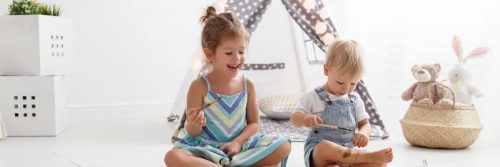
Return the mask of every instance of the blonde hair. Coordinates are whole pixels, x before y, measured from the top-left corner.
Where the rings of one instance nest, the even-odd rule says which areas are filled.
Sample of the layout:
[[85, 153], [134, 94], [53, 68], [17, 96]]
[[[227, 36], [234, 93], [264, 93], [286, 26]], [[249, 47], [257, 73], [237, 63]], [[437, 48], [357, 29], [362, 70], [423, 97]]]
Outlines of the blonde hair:
[[327, 53], [326, 64], [329, 68], [337, 71], [341, 73], [342, 77], [348, 77], [354, 79], [361, 79], [362, 75], [363, 75], [365, 70], [363, 56], [363, 50], [359, 43], [353, 40], [342, 40], [338, 39], [329, 48]]
[[224, 13], [216, 14], [215, 7], [209, 6], [206, 10], [206, 14], [199, 19], [204, 25], [202, 32], [201, 40], [202, 48], [208, 48], [209, 50], [214, 52], [216, 48], [220, 43], [222, 39], [226, 38], [230, 38], [243, 37], [247, 42], [249, 39], [249, 34], [239, 21], [238, 19], [234, 17], [232, 13]]

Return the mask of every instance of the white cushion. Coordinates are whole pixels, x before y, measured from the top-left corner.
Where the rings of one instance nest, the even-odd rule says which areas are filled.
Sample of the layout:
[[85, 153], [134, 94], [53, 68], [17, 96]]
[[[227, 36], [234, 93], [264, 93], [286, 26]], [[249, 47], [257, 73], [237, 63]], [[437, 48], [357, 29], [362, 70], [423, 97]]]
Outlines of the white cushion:
[[269, 97], [264, 97], [258, 100], [258, 104], [260, 111], [266, 115], [268, 117], [272, 119], [290, 119], [290, 117], [292, 113], [296, 108], [298, 103], [299, 97], [297, 96], [267, 96]]

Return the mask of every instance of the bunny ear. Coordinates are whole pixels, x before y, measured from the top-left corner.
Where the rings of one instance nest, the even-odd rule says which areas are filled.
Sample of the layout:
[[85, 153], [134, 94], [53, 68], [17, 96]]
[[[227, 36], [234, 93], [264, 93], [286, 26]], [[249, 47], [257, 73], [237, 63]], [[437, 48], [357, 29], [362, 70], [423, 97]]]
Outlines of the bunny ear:
[[461, 42], [458, 36], [454, 36], [452, 43], [452, 46], [458, 59], [458, 62], [461, 62], [462, 60], [462, 53], [463, 51]]
[[469, 58], [476, 58], [484, 56], [488, 51], [490, 49], [486, 47], [479, 47], [475, 49], [468, 55], [468, 56], [464, 58], [463, 62], [465, 63]]

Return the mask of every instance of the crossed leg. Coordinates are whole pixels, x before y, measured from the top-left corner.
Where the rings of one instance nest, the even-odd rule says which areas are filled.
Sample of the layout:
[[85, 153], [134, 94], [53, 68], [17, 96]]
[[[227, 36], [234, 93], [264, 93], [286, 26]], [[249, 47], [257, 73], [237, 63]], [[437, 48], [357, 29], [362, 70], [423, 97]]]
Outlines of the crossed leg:
[[281, 146], [266, 157], [263, 159], [252, 165], [253, 166], [257, 167], [264, 166], [275, 166], [279, 164], [284, 158], [288, 156], [291, 150], [291, 146], [290, 142], [284, 142]]
[[[198, 156], [188, 151], [179, 149], [172, 149], [166, 153], [164, 160], [166, 165], [169, 167], [197, 167], [201, 166], [206, 167], [217, 167], [217, 165], [212, 162]], [[284, 158], [288, 156], [291, 150], [291, 146], [289, 142], [285, 142], [279, 147], [265, 158], [259, 161], [251, 166], [275, 166], [281, 162]]]
[[368, 151], [354, 150], [337, 144], [326, 140], [321, 140], [318, 144], [314, 149], [312, 153], [312, 162], [314, 166], [318, 167], [322, 167], [330, 165], [337, 163], [346, 164], [355, 164], [352, 166], [359, 167], [380, 167], [386, 166], [386, 163], [391, 162], [393, 157], [392, 148], [387, 148], [375, 151]]
[[203, 158], [199, 157], [192, 153], [186, 150], [177, 149], [173, 149], [169, 151], [166, 154], [164, 159], [166, 166], [171, 167], [201, 167], [199, 166], [208, 167], [218, 167], [216, 164]]

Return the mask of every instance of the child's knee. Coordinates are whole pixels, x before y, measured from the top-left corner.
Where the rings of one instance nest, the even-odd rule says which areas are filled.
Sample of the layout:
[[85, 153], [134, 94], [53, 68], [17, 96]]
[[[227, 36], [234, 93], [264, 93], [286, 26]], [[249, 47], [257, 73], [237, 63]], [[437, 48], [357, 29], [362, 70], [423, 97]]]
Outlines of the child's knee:
[[182, 154], [183, 154], [185, 153], [181, 150], [173, 149], [169, 151], [165, 154], [164, 161], [167, 166], [171, 166], [171, 163], [174, 162], [179, 162], [181, 160]]
[[174, 154], [176, 154], [174, 150], [171, 150], [167, 152], [164, 157], [164, 161], [167, 166], [169, 166], [168, 162], [172, 161], [176, 161], [174, 160], [176, 155]]
[[315, 147], [312, 155], [315, 156], [320, 156], [327, 155], [328, 152], [337, 152], [341, 150], [337, 149], [339, 148], [335, 146], [336, 144], [331, 142], [327, 140], [321, 140]]
[[288, 142], [286, 142], [284, 143], [277, 148], [271, 156], [276, 158], [275, 160], [281, 161], [283, 159], [289, 155], [291, 151], [291, 144]]
[[286, 142], [282, 144], [279, 148], [279, 150], [280, 150], [287, 155], [291, 152], [291, 146], [290, 142]]
[[315, 149], [319, 149], [321, 150], [323, 149], [327, 149], [331, 147], [331, 142], [326, 140], [322, 140], [317, 144]]

